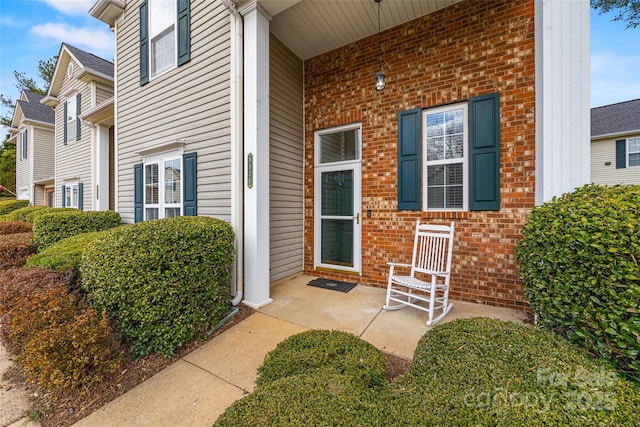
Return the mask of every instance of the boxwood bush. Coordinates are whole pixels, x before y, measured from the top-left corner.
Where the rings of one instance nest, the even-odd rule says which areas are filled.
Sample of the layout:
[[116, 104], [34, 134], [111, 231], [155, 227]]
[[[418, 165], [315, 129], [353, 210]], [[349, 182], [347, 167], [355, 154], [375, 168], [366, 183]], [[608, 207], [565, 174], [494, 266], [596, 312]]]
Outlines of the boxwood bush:
[[53, 208], [48, 208], [44, 206], [26, 206], [6, 214], [4, 217], [5, 220], [14, 221], [27, 221], [27, 215], [35, 211], [46, 209], [51, 209]]
[[29, 205], [29, 200], [16, 200], [12, 199], [8, 200], [0, 201], [0, 215], [4, 215], [15, 210], [25, 207]]
[[103, 232], [98, 232], [84, 233], [63, 239], [55, 243], [49, 247], [27, 259], [26, 266], [48, 268], [60, 272], [70, 269], [74, 271], [79, 270], [82, 254], [85, 248]]
[[537, 315], [538, 323], [541, 327], [556, 331], [588, 351], [611, 362], [621, 371], [640, 380], [640, 186], [607, 186], [587, 185], [535, 208], [528, 217], [522, 231], [523, 237], [516, 249], [525, 296]]
[[230, 308], [230, 294], [229, 289], [234, 253], [234, 234], [230, 225], [222, 220], [204, 217], [177, 217], [140, 223], [111, 230], [94, 240], [85, 250], [81, 264], [82, 286], [90, 294], [93, 304], [98, 311], [104, 311], [117, 322], [120, 331], [130, 344], [132, 353], [139, 357], [155, 352], [167, 356], [171, 355], [185, 343], [226, 315]]
[[35, 211], [38, 215], [34, 217], [33, 226], [33, 239], [38, 251], [42, 251], [62, 239], [84, 233], [105, 230], [119, 226], [121, 222], [119, 213], [112, 211], [81, 211], [77, 210], [69, 211], [62, 211], [54, 210], [40, 215], [40, 211]]
[[386, 381], [386, 366], [384, 357], [377, 348], [353, 335], [345, 332], [326, 330], [311, 330], [294, 336], [283, 341], [267, 355], [263, 364], [258, 371], [257, 386], [282, 378], [302, 374], [309, 374], [318, 371], [330, 371], [349, 376], [367, 386], [380, 386]]
[[[287, 376], [259, 385], [253, 393], [236, 402], [216, 420], [214, 426], [283, 425], [451, 426], [484, 425], [509, 426], [570, 426], [581, 425], [604, 426], [635, 426], [640, 420], [640, 387], [616, 374], [615, 370], [574, 347], [565, 340], [547, 331], [492, 319], [475, 318], [457, 320], [437, 326], [425, 334], [418, 344], [408, 373], [381, 387], [369, 387], [351, 376], [332, 371], [313, 371], [309, 374]], [[299, 363], [294, 353], [290, 353], [293, 365]]]
[[[77, 208], [64, 208], [44, 207], [38, 206], [36, 207], [28, 207], [28, 211], [23, 214], [22, 209], [15, 211], [14, 210], [16, 216], [20, 217], [24, 216], [24, 219], [29, 222], [33, 223], [37, 217], [46, 214], [53, 212], [59, 213], [62, 212], [78, 212]], [[13, 213], [6, 215], [9, 216], [15, 214]]]

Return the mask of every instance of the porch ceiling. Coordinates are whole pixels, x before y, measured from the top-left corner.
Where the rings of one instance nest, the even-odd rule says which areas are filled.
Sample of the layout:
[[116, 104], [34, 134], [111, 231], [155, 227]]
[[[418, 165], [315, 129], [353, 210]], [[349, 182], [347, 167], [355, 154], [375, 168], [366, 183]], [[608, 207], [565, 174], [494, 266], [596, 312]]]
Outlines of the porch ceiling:
[[[271, 31], [300, 58], [305, 60], [377, 33], [377, 5], [374, 0], [259, 0], [260, 4], [274, 17], [270, 24]], [[383, 31], [456, 3], [462, 0], [381, 0], [381, 27]]]

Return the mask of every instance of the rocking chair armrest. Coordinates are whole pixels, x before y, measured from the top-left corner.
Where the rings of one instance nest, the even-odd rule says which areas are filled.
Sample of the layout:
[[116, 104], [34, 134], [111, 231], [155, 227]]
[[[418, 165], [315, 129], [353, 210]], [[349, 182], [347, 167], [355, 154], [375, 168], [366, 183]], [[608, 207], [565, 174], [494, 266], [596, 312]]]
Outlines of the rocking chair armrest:
[[388, 265], [392, 267], [404, 267], [409, 268], [413, 266], [410, 264], [403, 263], [387, 262]]

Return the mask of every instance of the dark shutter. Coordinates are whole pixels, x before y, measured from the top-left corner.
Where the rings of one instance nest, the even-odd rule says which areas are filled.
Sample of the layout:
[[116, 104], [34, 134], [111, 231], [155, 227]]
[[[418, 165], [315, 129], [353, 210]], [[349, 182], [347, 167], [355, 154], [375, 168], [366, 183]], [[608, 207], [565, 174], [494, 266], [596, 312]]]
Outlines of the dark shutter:
[[183, 155], [183, 216], [197, 216], [197, 156], [195, 151], [191, 153], [187, 153]]
[[177, 0], [177, 26], [178, 52], [177, 65], [180, 66], [190, 61], [190, 0]]
[[139, 60], [140, 62], [140, 85], [143, 86], [149, 82], [149, 42], [148, 19], [148, 5], [147, 0], [144, 0], [140, 6], [139, 10], [140, 32]]
[[616, 168], [618, 169], [622, 168], [626, 168], [627, 161], [626, 156], [627, 158], [626, 147], [626, 139], [616, 140]]
[[411, 109], [398, 113], [398, 210], [419, 210], [421, 206], [421, 120], [422, 113], [421, 109]]
[[66, 186], [64, 185], [61, 186], [62, 202], [62, 206], [63, 208], [66, 207]]
[[470, 210], [474, 211], [481, 210], [500, 210], [500, 141], [499, 128], [500, 124], [499, 105], [499, 93], [494, 93], [473, 98], [469, 102], [469, 160]]
[[79, 93], [77, 94], [76, 105], [76, 140], [80, 140], [81, 138], [81, 125], [80, 121], [81, 105], [81, 94]]
[[143, 164], [134, 164], [134, 219], [135, 223], [143, 221], [144, 217], [143, 204]]
[[83, 183], [78, 183], [78, 209], [82, 211], [83, 209]]
[[66, 145], [68, 136], [67, 135], [67, 113], [68, 115], [67, 107], [68, 109], [67, 101], [65, 101], [64, 104], [63, 112], [64, 116], [63, 121], [63, 127], [64, 131], [63, 140], [63, 144]]

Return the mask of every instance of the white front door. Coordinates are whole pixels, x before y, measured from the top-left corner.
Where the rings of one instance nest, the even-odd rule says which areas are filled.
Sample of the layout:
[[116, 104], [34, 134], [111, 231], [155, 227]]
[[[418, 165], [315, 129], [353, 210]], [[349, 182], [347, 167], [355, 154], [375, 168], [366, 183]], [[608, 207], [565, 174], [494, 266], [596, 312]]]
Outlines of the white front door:
[[314, 240], [315, 244], [314, 259], [314, 266], [360, 273], [361, 269], [361, 217], [361, 132], [360, 123], [315, 132], [315, 169], [314, 180], [315, 184], [314, 195], [315, 204], [314, 227]]

